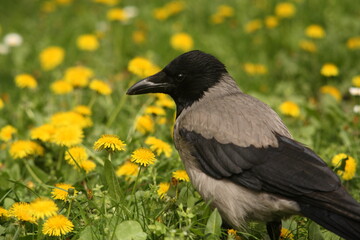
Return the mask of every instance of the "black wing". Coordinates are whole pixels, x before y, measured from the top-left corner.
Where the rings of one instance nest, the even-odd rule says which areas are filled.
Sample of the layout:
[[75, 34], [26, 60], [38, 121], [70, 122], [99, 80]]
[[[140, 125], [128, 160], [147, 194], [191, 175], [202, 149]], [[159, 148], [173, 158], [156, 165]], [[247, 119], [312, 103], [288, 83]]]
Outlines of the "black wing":
[[327, 165], [324, 161], [311, 150], [299, 143], [289, 138], [274, 133], [278, 141], [278, 147], [257, 148], [253, 146], [245, 147], [238, 146], [232, 143], [226, 144], [221, 144], [215, 139], [206, 139], [200, 134], [183, 128], [179, 130], [179, 135], [193, 146], [192, 155], [198, 160], [201, 167], [204, 172], [214, 178], [219, 179], [226, 178], [236, 183], [251, 189], [276, 194], [294, 200], [305, 208], [310, 206], [325, 209], [330, 209], [338, 213], [345, 213], [354, 217], [360, 221], [360, 205], [344, 190], [338, 177]]
[[257, 148], [253, 146], [245, 147], [238, 146], [232, 143], [226, 144], [221, 144], [215, 138], [207, 139], [198, 133], [184, 129], [179, 129], [180, 136], [190, 143], [194, 148], [192, 154], [199, 162], [204, 172], [216, 179], [227, 178], [246, 187], [256, 190], [261, 190], [292, 197], [316, 191], [326, 192], [338, 189], [341, 183], [339, 179], [320, 157], [319, 157], [311, 150], [293, 140], [283, 136], [277, 135], [278, 147]]

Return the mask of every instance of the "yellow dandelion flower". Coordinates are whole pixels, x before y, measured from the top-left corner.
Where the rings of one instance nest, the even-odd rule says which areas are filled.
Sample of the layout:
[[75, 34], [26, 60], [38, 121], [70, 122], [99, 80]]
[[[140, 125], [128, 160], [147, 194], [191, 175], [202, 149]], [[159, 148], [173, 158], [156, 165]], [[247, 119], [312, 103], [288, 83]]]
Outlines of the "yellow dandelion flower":
[[55, 129], [53, 125], [49, 124], [45, 124], [38, 127], [31, 129], [30, 133], [31, 139], [38, 139], [44, 142], [48, 142], [51, 141], [52, 137], [55, 132]]
[[323, 76], [330, 77], [334, 77], [339, 75], [339, 71], [338, 67], [334, 64], [331, 63], [327, 63], [323, 65], [320, 71], [320, 72]]
[[178, 33], [171, 36], [170, 42], [171, 46], [176, 50], [182, 51], [185, 52], [190, 50], [193, 48], [194, 44], [192, 37], [188, 34], [183, 32], [182, 33]]
[[36, 79], [32, 76], [28, 74], [20, 74], [15, 77], [15, 81], [16, 85], [20, 88], [24, 88], [35, 89], [37, 87], [37, 83]]
[[294, 236], [291, 231], [291, 230], [284, 228], [282, 228], [281, 231], [280, 237], [281, 239], [294, 240]]
[[[68, 201], [71, 196], [75, 197], [77, 194], [77, 192], [73, 186], [69, 184], [63, 183], [57, 183], [59, 184], [55, 184], [55, 187], [57, 187], [53, 189], [51, 193], [53, 198], [56, 199], [66, 201]], [[69, 194], [70, 193], [72, 194]]]
[[42, 156], [44, 155], [45, 150], [42, 146], [35, 142], [31, 141], [30, 140], [30, 144], [33, 150], [33, 154], [32, 152], [33, 155]]
[[145, 113], [148, 114], [160, 115], [162, 116], [166, 114], [164, 109], [160, 107], [154, 106], [149, 106], [145, 109]]
[[360, 75], [356, 75], [358, 76], [354, 76], [352, 79], [352, 85], [356, 87], [360, 87]]
[[146, 167], [147, 166], [151, 164], [154, 164], [155, 160], [156, 160], [155, 157], [154, 153], [149, 149], [145, 148], [139, 148], [132, 153], [131, 157], [131, 161], [139, 164]]
[[79, 105], [75, 107], [74, 107], [73, 111], [80, 114], [84, 116], [90, 116], [92, 113], [91, 109], [88, 106], [84, 105]]
[[1, 110], [4, 106], [4, 102], [0, 97], [0, 108]]
[[217, 7], [217, 10], [213, 15], [212, 14], [210, 19], [212, 23], [217, 24], [223, 23], [226, 19], [234, 16], [234, 11], [233, 7], [232, 7], [228, 5], [221, 5]]
[[215, 14], [211, 15], [210, 21], [214, 24], [220, 24], [224, 22], [225, 20], [226, 19], [219, 14], [217, 13], [213, 13]]
[[57, 214], [58, 208], [54, 201], [50, 199], [42, 198], [38, 198], [36, 199], [30, 203], [30, 208], [32, 209], [32, 213], [36, 220], [37, 219], [43, 219], [48, 217], [53, 216]]
[[280, 18], [290, 18], [294, 16], [296, 12], [296, 8], [295, 7], [292, 3], [288, 2], [281, 2], [277, 4], [275, 8], [275, 14]]
[[181, 1], [172, 1], [168, 2], [164, 7], [170, 12], [170, 15], [174, 15], [184, 10], [185, 6], [185, 2]]
[[46, 12], [44, 13], [49, 13], [55, 11], [56, 7], [56, 3], [52, 1], [45, 1], [47, 2], [43, 2], [41, 7], [41, 11]]
[[177, 14], [182, 11], [185, 7], [185, 3], [182, 1], [170, 1], [172, 2], [168, 2], [167, 4], [160, 8], [156, 8], [153, 13], [156, 20], [165, 20], [170, 17]]
[[88, 155], [85, 148], [80, 146], [76, 146], [68, 149], [65, 154], [65, 159], [69, 164], [74, 166], [78, 165], [81, 166], [82, 162], [88, 160]]
[[43, 234], [51, 236], [59, 236], [64, 235], [72, 231], [74, 226], [72, 222], [69, 219], [62, 215], [55, 215], [57, 216], [53, 216], [47, 219], [43, 225], [43, 229], [42, 230]]
[[311, 41], [305, 40], [301, 40], [299, 43], [300, 48], [305, 51], [310, 52], [312, 53], [317, 52], [317, 47], [315, 43]]
[[50, 88], [54, 94], [61, 95], [69, 93], [73, 91], [73, 86], [68, 82], [64, 80], [57, 80], [51, 84]]
[[137, 30], [133, 32], [132, 35], [132, 39], [136, 44], [140, 44], [144, 42], [145, 42], [146, 38], [146, 34], [145, 31], [141, 30]]
[[141, 116], [136, 119], [135, 126], [136, 130], [143, 134], [154, 131], [154, 122], [150, 115], [144, 115], [142, 116]]
[[167, 117], [161, 117], [157, 119], [156, 122], [157, 124], [162, 125], [166, 124], [168, 122], [166, 118]]
[[55, 131], [52, 138], [52, 142], [56, 144], [61, 146], [65, 146], [69, 147], [80, 144], [81, 143], [83, 138], [84, 138], [83, 130], [78, 126], [74, 125], [66, 125], [64, 126], [60, 126], [55, 128]]
[[4, 126], [4, 127], [0, 129], [0, 138], [1, 140], [6, 142], [12, 139], [12, 136], [17, 133], [17, 129], [10, 125], [8, 125]]
[[349, 49], [353, 50], [360, 49], [360, 36], [356, 36], [358, 37], [352, 37], [348, 39], [346, 44]]
[[228, 5], [219, 5], [217, 8], [217, 14], [223, 17], [230, 17], [234, 16], [234, 8]]
[[163, 152], [166, 157], [170, 157], [172, 153], [172, 149], [170, 145], [167, 143], [161, 140], [154, 137], [149, 137], [145, 140], [145, 144], [150, 145], [150, 149], [155, 152], [156, 152], [157, 156], [160, 156]]
[[314, 24], [309, 26], [305, 29], [305, 35], [311, 38], [319, 39], [324, 38], [326, 34], [324, 28], [319, 25]]
[[80, 50], [89, 51], [94, 51], [99, 48], [99, 42], [96, 36], [97, 35], [89, 34], [83, 34], [85, 35], [80, 35], [77, 39], [77, 46]]
[[104, 149], [111, 151], [124, 151], [125, 149], [126, 144], [115, 135], [114, 135], [107, 134], [103, 135], [95, 142], [93, 147], [96, 151], [100, 151]]
[[88, 173], [92, 171], [96, 168], [96, 165], [93, 161], [89, 160], [84, 160], [86, 161], [82, 161], [80, 165], [81, 168], [84, 169], [86, 173]]
[[29, 180], [26, 184], [27, 187], [31, 189], [34, 189], [35, 185], [34, 182], [30, 181]]
[[342, 96], [340, 92], [336, 87], [329, 85], [325, 85], [320, 88], [320, 92], [323, 94], [327, 94], [331, 96], [337, 100], [338, 101], [340, 101], [342, 98]]
[[16, 218], [21, 221], [25, 221], [35, 223], [36, 220], [34, 216], [33, 217], [33, 212], [31, 207], [29, 203], [21, 202], [15, 202], [10, 208], [8, 212], [9, 214], [9, 216]]
[[156, 100], [155, 105], [162, 107], [171, 108], [175, 108], [175, 104], [173, 100], [167, 95], [163, 94], [158, 94], [156, 95], [158, 100]]
[[110, 6], [111, 6], [115, 5], [119, 3], [119, 0], [93, 0], [93, 2], [104, 4]]
[[32, 155], [37, 155], [42, 156], [44, 153], [44, 148], [35, 142], [27, 140], [20, 140], [16, 141], [11, 144], [9, 152], [12, 157], [12, 158], [17, 159], [24, 158], [28, 157]]
[[356, 173], [357, 163], [353, 157], [344, 153], [342, 153], [335, 155], [332, 159], [332, 164], [335, 168], [337, 174], [344, 180], [350, 180], [354, 177]]
[[296, 118], [300, 116], [300, 110], [299, 106], [295, 103], [291, 101], [284, 101], [279, 107], [279, 109], [282, 114]]
[[268, 73], [268, 70], [266, 66], [262, 64], [246, 63], [243, 66], [244, 71], [248, 74], [251, 75], [263, 75]]
[[2, 207], [0, 207], [0, 219], [2, 217], [6, 217], [4, 218], [9, 217], [9, 211], [5, 209]]
[[128, 62], [128, 69], [130, 72], [135, 74], [139, 76], [140, 77], [146, 77], [154, 74], [160, 71], [161, 69], [157, 66], [147, 59], [142, 57], [136, 57]]
[[65, 56], [65, 52], [63, 48], [56, 46], [50, 46], [52, 47], [48, 47], [41, 51], [39, 58], [42, 69], [46, 71], [51, 70], [55, 68], [63, 62]]
[[228, 229], [227, 233], [229, 234], [227, 235], [233, 235], [233, 236], [237, 234], [237, 231], [233, 229]]
[[300, 116], [300, 110], [299, 106], [295, 103], [290, 101], [286, 101], [281, 104], [280, 103], [279, 109], [282, 114], [296, 118]]
[[176, 179], [180, 181], [184, 181], [189, 182], [190, 180], [189, 176], [188, 175], [185, 170], [178, 170], [174, 172], [172, 172], [172, 176]]
[[138, 165], [133, 163], [129, 161], [126, 161], [124, 164], [120, 165], [116, 171], [116, 175], [119, 177], [122, 176], [137, 176], [139, 171], [139, 167]]
[[167, 19], [170, 15], [168, 11], [166, 10], [168, 9], [162, 8], [156, 8], [153, 13], [155, 19], [160, 20], [162, 21]]
[[162, 199], [166, 196], [166, 194], [168, 191], [170, 187], [170, 183], [164, 182], [163, 182], [159, 184], [158, 188], [157, 193], [161, 200]]
[[59, 112], [52, 115], [50, 119], [50, 123], [55, 126], [57, 127], [62, 126], [75, 126], [80, 128], [84, 128], [92, 126], [92, 122], [90, 118], [82, 115], [81, 114], [74, 111], [69, 111], [67, 112]]
[[110, 21], [116, 21], [125, 22], [129, 19], [128, 15], [125, 10], [124, 10], [120, 8], [115, 8], [108, 10], [107, 15], [107, 19]]
[[261, 20], [257, 19], [250, 21], [246, 23], [244, 28], [245, 30], [245, 32], [250, 33], [254, 32], [262, 28], [262, 24]]
[[275, 16], [267, 16], [265, 19], [265, 26], [270, 29], [275, 28], [277, 25], [278, 27], [279, 22], [278, 18]]
[[99, 80], [95, 79], [97, 80], [92, 80], [89, 86], [90, 88], [91, 89], [95, 91], [100, 94], [105, 95], [110, 95], [112, 92], [112, 90], [108, 84], [103, 81]]
[[65, 72], [65, 78], [64, 76], [65, 81], [69, 82], [73, 87], [84, 87], [88, 85], [89, 79], [93, 76], [93, 72], [91, 69], [81, 66], [75, 66], [77, 67], [72, 67], [68, 68]]

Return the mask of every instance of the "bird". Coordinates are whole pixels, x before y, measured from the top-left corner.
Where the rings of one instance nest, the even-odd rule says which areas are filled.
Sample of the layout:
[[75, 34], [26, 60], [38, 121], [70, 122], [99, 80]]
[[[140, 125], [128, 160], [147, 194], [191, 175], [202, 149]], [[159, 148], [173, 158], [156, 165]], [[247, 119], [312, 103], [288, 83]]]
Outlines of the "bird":
[[345, 239], [352, 240], [360, 239], [360, 204], [346, 191], [339, 178], [313, 150], [294, 139], [276, 112], [265, 103], [243, 92], [228, 72], [224, 64], [212, 55], [198, 50], [194, 50], [182, 54], [174, 59], [159, 72], [137, 82], [128, 89], [126, 94], [133, 95], [152, 93], [163, 93], [171, 96], [176, 105], [176, 118], [173, 135], [174, 144], [194, 187], [200, 194], [204, 200], [210, 202], [212, 207], [217, 208], [224, 222], [235, 229], [243, 229], [249, 221], [265, 222], [270, 240], [278, 240], [281, 234], [282, 220], [294, 215], [304, 216]]

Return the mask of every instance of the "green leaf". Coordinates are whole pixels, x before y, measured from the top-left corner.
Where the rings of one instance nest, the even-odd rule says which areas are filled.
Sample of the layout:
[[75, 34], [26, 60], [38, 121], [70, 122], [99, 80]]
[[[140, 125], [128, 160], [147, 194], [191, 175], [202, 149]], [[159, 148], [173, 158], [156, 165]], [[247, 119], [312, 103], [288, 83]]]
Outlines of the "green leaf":
[[95, 231], [95, 230], [92, 226], [88, 226], [80, 233], [79, 240], [94, 240], [101, 239], [101, 237], [97, 231]]
[[308, 228], [308, 236], [309, 234], [308, 239], [311, 240], [324, 240], [324, 238], [321, 232], [320, 231], [319, 225], [313, 222], [311, 222]]
[[118, 204], [122, 198], [122, 194], [118, 180], [115, 174], [114, 168], [113, 167], [111, 163], [107, 158], [104, 162], [104, 174], [106, 182], [108, 186], [108, 190], [109, 194], [113, 201], [117, 202]]
[[216, 239], [220, 238], [221, 231], [221, 227], [222, 221], [221, 217], [217, 209], [214, 209], [209, 218], [206, 225], [205, 231], [205, 235], [207, 239]]
[[8, 173], [4, 172], [3, 172], [1, 173], [0, 174], [0, 189], [5, 190], [10, 188], [12, 183], [7, 180], [10, 178]]
[[143, 230], [140, 224], [136, 221], [128, 220], [130, 221], [125, 221], [118, 224], [115, 231], [115, 235], [117, 240], [146, 240], [147, 236], [147, 235]]
[[34, 177], [33, 175], [34, 179], [35, 181], [36, 179], [36, 177], [42, 181], [43, 182], [47, 182], [49, 178], [49, 174], [44, 172], [44, 171], [35, 165], [30, 164], [28, 165], [31, 170], [32, 170], [35, 175]]

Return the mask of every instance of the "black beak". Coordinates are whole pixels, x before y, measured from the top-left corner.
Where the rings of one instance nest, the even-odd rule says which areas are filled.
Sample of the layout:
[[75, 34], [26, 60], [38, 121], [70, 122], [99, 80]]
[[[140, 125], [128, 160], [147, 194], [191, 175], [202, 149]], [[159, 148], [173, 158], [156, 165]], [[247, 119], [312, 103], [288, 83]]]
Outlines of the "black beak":
[[139, 81], [132, 86], [128, 89], [126, 94], [129, 95], [135, 95], [149, 93], [168, 93], [169, 91], [172, 87], [173, 86], [167, 79], [166, 73], [162, 71], [159, 72], [151, 76]]

